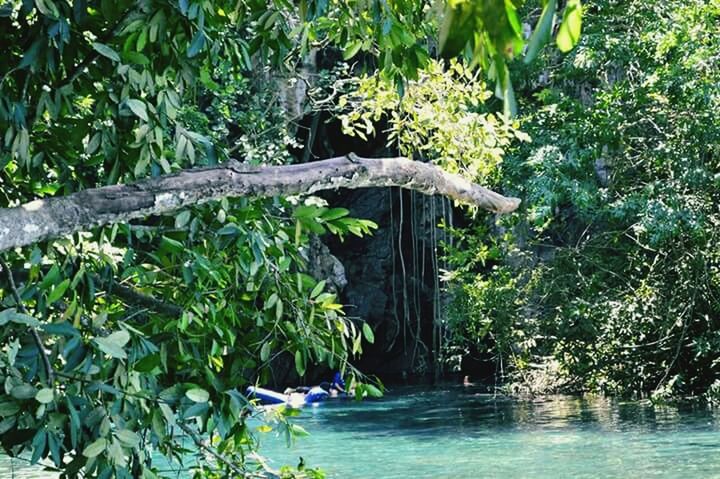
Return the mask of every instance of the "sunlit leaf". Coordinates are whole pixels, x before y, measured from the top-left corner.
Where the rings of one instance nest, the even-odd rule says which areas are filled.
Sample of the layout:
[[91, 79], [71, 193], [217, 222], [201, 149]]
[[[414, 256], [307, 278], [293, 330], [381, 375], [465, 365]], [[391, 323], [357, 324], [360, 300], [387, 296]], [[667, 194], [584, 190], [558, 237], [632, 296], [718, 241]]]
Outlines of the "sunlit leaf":
[[92, 45], [95, 50], [102, 55], [110, 59], [115, 62], [120, 62], [120, 57], [117, 52], [110, 47], [102, 43], [96, 42], [92, 44]]
[[359, 40], [354, 41], [349, 43], [343, 50], [342, 56], [344, 60], [348, 60], [355, 56], [359, 51], [362, 46], [363, 41]]
[[84, 449], [82, 453], [84, 457], [91, 458], [96, 457], [105, 451], [107, 447], [107, 439], [101, 438], [95, 441], [89, 445]]
[[297, 350], [294, 355], [295, 361], [295, 367], [297, 372], [299, 376], [304, 377], [306, 364], [304, 355], [301, 350]]
[[557, 7], [557, 0], [549, 0], [545, 5], [539, 20], [529, 40], [524, 59], [524, 63], [530, 63], [535, 59], [545, 44], [549, 41], [556, 9]]
[[564, 10], [563, 19], [557, 34], [556, 41], [558, 48], [563, 52], [568, 52], [573, 49], [578, 42], [580, 38], [582, 22], [582, 8], [580, 0], [569, 0]]
[[199, 388], [193, 388], [186, 391], [185, 395], [191, 400], [197, 403], [207, 402], [209, 398], [209, 393], [203, 389]]
[[147, 108], [146, 104], [142, 101], [137, 99], [128, 99], [126, 103], [132, 112], [137, 116], [146, 122], [150, 120], [147, 113]]
[[48, 296], [48, 303], [53, 303], [61, 298], [64, 294], [70, 284], [70, 279], [65, 279], [65, 280], [53, 288], [53, 289]]
[[369, 324], [365, 322], [362, 327], [364, 336], [369, 343], [373, 344], [375, 339], [373, 331]]
[[46, 404], [52, 402], [54, 397], [54, 393], [52, 389], [47, 388], [43, 388], [36, 393], [35, 398], [39, 403]]

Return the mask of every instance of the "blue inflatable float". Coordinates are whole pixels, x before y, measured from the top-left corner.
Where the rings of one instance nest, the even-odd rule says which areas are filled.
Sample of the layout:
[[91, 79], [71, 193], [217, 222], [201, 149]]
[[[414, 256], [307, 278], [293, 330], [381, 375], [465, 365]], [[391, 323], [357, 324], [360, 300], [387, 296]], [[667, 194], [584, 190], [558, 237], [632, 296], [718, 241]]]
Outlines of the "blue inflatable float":
[[246, 396], [251, 399], [255, 398], [260, 400], [261, 404], [269, 405], [284, 404], [289, 405], [294, 407], [322, 402], [329, 397], [329, 392], [319, 386], [312, 387], [305, 395], [295, 394], [285, 394], [259, 387], [249, 386], [246, 391]]

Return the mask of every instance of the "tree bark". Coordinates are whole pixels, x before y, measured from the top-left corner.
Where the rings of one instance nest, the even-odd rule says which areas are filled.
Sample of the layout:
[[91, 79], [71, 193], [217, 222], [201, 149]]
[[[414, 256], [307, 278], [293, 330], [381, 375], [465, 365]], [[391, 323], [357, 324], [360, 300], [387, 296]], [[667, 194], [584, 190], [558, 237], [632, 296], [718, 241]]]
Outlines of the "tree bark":
[[185, 207], [227, 197], [263, 197], [311, 193], [327, 189], [380, 187], [395, 186], [418, 191], [429, 195], [441, 194], [463, 203], [472, 205], [497, 213], [511, 212], [518, 207], [520, 199], [506, 197], [447, 172], [436, 166], [402, 158], [362, 158], [350, 155], [310, 163], [279, 166], [249, 167], [233, 160], [217, 167], [187, 170], [126, 185], [116, 185], [91, 189], [61, 197], [37, 200], [12, 208], [0, 209], [0, 252], [104, 225], [124, 222], [149, 215], [169, 213]]

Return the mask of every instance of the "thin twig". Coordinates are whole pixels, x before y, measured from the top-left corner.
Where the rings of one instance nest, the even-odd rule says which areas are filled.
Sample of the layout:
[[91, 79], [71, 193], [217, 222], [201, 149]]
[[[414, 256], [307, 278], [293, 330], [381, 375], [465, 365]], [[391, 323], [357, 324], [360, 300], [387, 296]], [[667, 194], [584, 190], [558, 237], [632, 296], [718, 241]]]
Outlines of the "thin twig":
[[[46, 372], [47, 383], [51, 386], [54, 382], [54, 375], [53, 370], [41, 339], [35, 327], [31, 326], [27, 326], [29, 331], [37, 348]], [[0, 258], [0, 267], [6, 271], [10, 289], [17, 306], [23, 314], [28, 314], [28, 312], [24, 305], [16, 287], [12, 271], [4, 260]]]
[[234, 464], [224, 456], [220, 454], [211, 447], [207, 446], [201, 439], [198, 434], [185, 424], [180, 422], [176, 423], [179, 428], [189, 436], [198, 448], [205, 451], [232, 470], [236, 474], [240, 477], [267, 477], [265, 476], [256, 474], [246, 471]]

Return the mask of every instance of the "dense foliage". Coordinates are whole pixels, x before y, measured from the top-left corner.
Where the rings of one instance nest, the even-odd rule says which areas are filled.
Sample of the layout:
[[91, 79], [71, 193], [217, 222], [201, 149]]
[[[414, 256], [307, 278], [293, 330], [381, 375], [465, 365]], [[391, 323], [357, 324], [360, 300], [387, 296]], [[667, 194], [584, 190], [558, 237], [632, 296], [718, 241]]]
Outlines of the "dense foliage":
[[511, 377], [528, 390], [588, 390], [627, 395], [653, 394], [655, 398], [718, 392], [720, 364], [718, 249], [717, 243], [720, 124], [716, 113], [720, 98], [719, 31], [720, 5], [716, 2], [598, 1], [587, 7], [580, 46], [565, 58], [548, 51], [534, 67], [516, 65], [523, 130], [534, 139], [505, 158], [503, 182], [525, 201], [523, 212], [494, 226], [458, 231], [463, 250], [452, 253], [462, 285], [456, 287], [455, 317], [458, 342], [489, 348], [514, 369]]
[[432, 62], [418, 72], [418, 78], [407, 83], [402, 96], [389, 85], [375, 76], [359, 77], [351, 93], [341, 97], [337, 105], [341, 111], [340, 120], [347, 135], [364, 137], [375, 133], [375, 125], [385, 119], [388, 145], [402, 155], [436, 163], [446, 170], [484, 184], [497, 181], [500, 165], [506, 148], [516, 137], [525, 140], [529, 138], [515, 129], [513, 124], [487, 108], [487, 100], [492, 96], [479, 74], [452, 60], [447, 69], [443, 62]]
[[[375, 226], [312, 198], [275, 198], [261, 201], [230, 199], [178, 212], [174, 217], [158, 217], [100, 228], [5, 253], [2, 264], [0, 323], [0, 441], [9, 453], [53, 465], [67, 477], [162, 477], [153, 455], [193, 461], [196, 477], [235, 477], [262, 473], [265, 465], [253, 455], [257, 442], [247, 420], [260, 413], [241, 393], [243, 386], [264, 381], [287, 361], [300, 377], [316, 363], [343, 369], [350, 354], [361, 352], [363, 336], [372, 342], [372, 330], [347, 319], [323, 280], [306, 275], [310, 234], [365, 235]], [[469, 26], [462, 15], [434, 13], [428, 2], [300, 2], [297, 8], [288, 2], [156, 0], [11, 0], [0, 4], [0, 133], [0, 208], [14, 207], [40, 197], [61, 196], [84, 189], [133, 181], [238, 158], [249, 163], [286, 163], [292, 160], [295, 116], [286, 97], [302, 77], [303, 62], [317, 49], [338, 48], [346, 61], [367, 51], [365, 66], [382, 71], [381, 77], [402, 94], [406, 79], [420, 79], [432, 56], [436, 26], [461, 21], [465, 25], [451, 41], [501, 86], [495, 94], [508, 100], [511, 89], [504, 61], [519, 53], [523, 43], [513, 1], [450, 2], [447, 12], [493, 4], [483, 18]], [[508, 134], [498, 117], [465, 110], [460, 103], [456, 115], [478, 114], [486, 134], [475, 149], [490, 145], [490, 166], [474, 165], [469, 173], [487, 177], [499, 160], [496, 143], [506, 144]], [[575, 1], [567, 6], [557, 44], [566, 51], [578, 40], [580, 3]], [[532, 53], [551, 36], [546, 19], [529, 40]], [[303, 430], [282, 421], [291, 412], [278, 408], [266, 420], [280, 421], [289, 438]], [[357, 396], [380, 394], [375, 387], [355, 381]], [[416, 137], [423, 142], [441, 130], [426, 124]], [[471, 75], [457, 65], [459, 86], [471, 85]], [[555, 14], [557, 1], [542, 2], [544, 19]], [[192, 439], [199, 454], [189, 454], [179, 437]], [[433, 63], [427, 74], [442, 81], [442, 67]], [[446, 165], [463, 170], [447, 161], [456, 150], [429, 150], [433, 154], [447, 155]], [[442, 34], [443, 53], [450, 54]], [[495, 28], [491, 16], [501, 20]]]
[[[343, 317], [341, 307], [322, 282], [305, 274], [309, 235], [331, 230], [337, 235], [369, 233], [372, 223], [347, 218], [347, 211], [300, 199], [277, 198], [269, 201], [229, 200], [180, 212], [175, 216], [104, 228], [9, 253], [2, 274], [3, 306], [0, 318], [3, 353], [0, 363], [3, 388], [0, 429], [3, 444], [13, 455], [28, 451], [32, 464], [45, 457], [71, 478], [79, 474], [103, 477], [155, 477], [159, 470], [151, 461], [152, 451], [179, 458], [185, 449], [176, 436], [180, 430], [199, 440], [201, 432], [217, 439], [199, 455], [198, 474], [224, 470], [238, 474], [260, 467], [245, 456], [256, 447], [253, 433], [245, 419], [257, 413], [237, 388], [269, 380], [269, 365], [280, 355], [289, 355], [299, 377], [316, 362], [343, 369], [349, 352], [361, 350], [359, 327]], [[0, 118], [4, 139], [0, 175], [4, 208], [47, 195], [61, 195], [86, 188], [163, 174], [194, 165], [211, 165], [233, 154], [252, 162], [288, 162], [291, 139], [285, 114], [272, 89], [260, 88], [274, 73], [252, 74], [254, 68], [267, 69], [290, 49], [286, 19], [277, 11], [268, 17], [264, 4], [164, 2], [57, 2], [49, 1], [7, 3], [2, 9], [0, 43], [11, 47], [2, 60], [3, 84]], [[223, 460], [203, 460], [207, 451]]]

